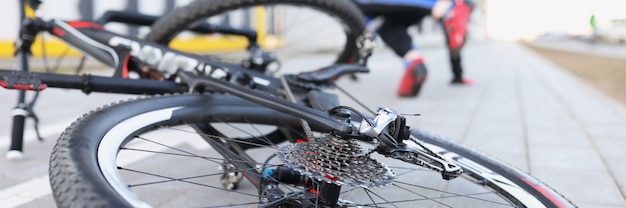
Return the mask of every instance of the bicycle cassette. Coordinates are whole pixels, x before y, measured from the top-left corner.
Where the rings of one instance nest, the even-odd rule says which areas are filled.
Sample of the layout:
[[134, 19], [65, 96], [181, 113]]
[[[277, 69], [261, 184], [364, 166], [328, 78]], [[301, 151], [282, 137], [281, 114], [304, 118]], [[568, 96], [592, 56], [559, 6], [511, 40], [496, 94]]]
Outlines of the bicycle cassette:
[[339, 185], [348, 185], [358, 187], [378, 187], [387, 185], [391, 183], [396, 175], [386, 166], [374, 159], [370, 158], [371, 152], [365, 152], [355, 140], [342, 139], [331, 135], [324, 136], [304, 143], [290, 144], [282, 147], [278, 153], [279, 158], [289, 167], [316, 180]]

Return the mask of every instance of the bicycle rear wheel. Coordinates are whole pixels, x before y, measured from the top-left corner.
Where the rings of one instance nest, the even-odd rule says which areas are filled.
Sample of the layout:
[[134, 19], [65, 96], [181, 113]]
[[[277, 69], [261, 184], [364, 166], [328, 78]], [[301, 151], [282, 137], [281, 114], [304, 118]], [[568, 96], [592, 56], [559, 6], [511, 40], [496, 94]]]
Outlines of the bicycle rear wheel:
[[165, 44], [184, 51], [193, 52], [207, 55], [223, 62], [233, 62], [238, 64], [248, 57], [247, 50], [248, 42], [244, 37], [218, 33], [204, 34], [193, 34], [183, 31], [197, 24], [206, 22], [216, 26], [225, 26], [240, 29], [246, 29], [257, 32], [259, 44], [265, 51], [273, 51], [284, 68], [291, 69], [295, 67], [288, 67], [291, 61], [307, 61], [310, 70], [327, 66], [332, 63], [344, 63], [352, 60], [356, 52], [356, 40], [364, 31], [364, 19], [362, 14], [352, 2], [345, 0], [274, 0], [254, 1], [232, 0], [199, 0], [177, 9], [161, 18], [154, 24], [145, 39]]
[[[50, 167], [50, 177], [53, 193], [59, 207], [144, 207], [148, 206], [171, 207], [256, 207], [265, 202], [257, 186], [263, 183], [261, 175], [263, 169], [280, 167], [282, 163], [272, 157], [284, 140], [293, 141], [304, 136], [299, 129], [299, 119], [230, 96], [181, 95], [157, 97], [124, 102], [102, 108], [85, 115], [65, 130], [52, 152]], [[413, 131], [414, 136], [425, 141], [427, 145], [457, 162], [465, 171], [461, 177], [450, 181], [443, 180], [439, 174], [421, 167], [382, 157], [375, 157], [394, 171], [396, 177], [391, 184], [383, 187], [341, 187], [339, 205], [346, 207], [573, 207], [571, 203], [541, 183], [517, 170], [481, 154], [439, 138]], [[278, 184], [283, 193], [280, 200], [296, 207], [315, 200], [301, 197], [316, 191], [292, 185]], [[322, 132], [327, 131], [312, 125], [313, 131]], [[249, 168], [242, 168], [241, 162], [248, 164]], [[310, 203], [305, 207], [315, 207], [316, 203]], [[328, 205], [316, 204], [322, 208]], [[248, 147], [258, 147], [242, 151]]]

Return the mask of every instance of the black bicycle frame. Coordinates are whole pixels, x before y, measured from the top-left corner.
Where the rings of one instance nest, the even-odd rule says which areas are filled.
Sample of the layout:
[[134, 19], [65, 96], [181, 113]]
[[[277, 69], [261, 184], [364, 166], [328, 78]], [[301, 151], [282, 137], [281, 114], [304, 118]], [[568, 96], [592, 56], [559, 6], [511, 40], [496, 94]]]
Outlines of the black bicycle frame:
[[[189, 54], [171, 49], [166, 46], [134, 37], [113, 33], [105, 30], [99, 23], [82, 21], [68, 22], [56, 19], [46, 21], [35, 18], [25, 18], [21, 30], [16, 54], [20, 62], [18, 70], [0, 70], [0, 85], [10, 89], [21, 90], [14, 116], [14, 123], [11, 150], [22, 151], [24, 120], [30, 116], [35, 118], [32, 109], [34, 101], [27, 105], [25, 101], [25, 89], [38, 91], [46, 87], [79, 89], [86, 93], [95, 92], [104, 92], [134, 94], [150, 94], [181, 93], [193, 90], [212, 91], [231, 94], [272, 109], [308, 120], [313, 125], [341, 134], [352, 134], [351, 126], [334, 118], [329, 114], [281, 99], [275, 98], [282, 95], [282, 84], [280, 80], [259, 71], [247, 69], [237, 65], [231, 65], [212, 60], [206, 57]], [[84, 53], [117, 70], [113, 77], [82, 75], [67, 75], [29, 72], [28, 63], [30, 47], [39, 31], [46, 31]], [[147, 79], [129, 79], [127, 75], [129, 71], [139, 71], [136, 66], [131, 64], [131, 59], [137, 59], [141, 63], [145, 63], [162, 73], [182, 78], [184, 85], [171, 81], [162, 81]], [[310, 73], [322, 80], [326, 80], [343, 74], [368, 71], [361, 65], [336, 65], [325, 68], [321, 73]], [[256, 46], [256, 34], [249, 31], [223, 27], [214, 27], [208, 24], [201, 24], [192, 30], [204, 32], [211, 31], [241, 35], [255, 40], [250, 42], [251, 47]], [[126, 13], [107, 13], [104, 21], [120, 19], [132, 24], [146, 24], [154, 22], [157, 18], [145, 15], [134, 16]], [[309, 92], [305, 89], [298, 89], [299, 94]]]
[[[118, 22], [136, 25], [150, 25], [159, 17], [133, 13], [109, 11], [95, 22], [76, 21], [68, 22], [56, 19], [49, 21], [45, 21], [32, 16], [27, 16], [26, 10], [35, 11], [41, 2], [37, 0], [20, 0], [20, 17], [21, 21], [15, 55], [18, 62], [15, 70], [0, 70], [0, 84], [6, 88], [19, 90], [18, 95], [18, 102], [13, 111], [13, 123], [10, 150], [23, 151], [23, 137], [25, 119], [31, 117], [37, 120], [32, 110], [36, 97], [30, 103], [26, 102], [27, 90], [38, 91], [48, 87], [79, 89], [86, 93], [95, 92], [103, 92], [133, 94], [158, 94], [187, 92], [186, 86], [172, 82], [146, 79], [127, 79], [128, 70], [133, 70], [129, 62], [132, 56], [161, 70], [195, 70], [205, 72], [206, 75], [248, 85], [269, 92], [276, 91], [279, 87], [276, 81], [269, 81], [274, 77], [269, 77], [259, 72], [242, 69], [238, 66], [230, 65], [215, 61], [205, 57], [188, 54], [168, 48], [168, 47], [131, 36], [121, 35], [104, 30], [102, 24], [110, 22]], [[83, 54], [91, 57], [116, 70], [113, 77], [85, 75], [67, 75], [29, 72], [29, 59], [31, 55], [31, 47], [39, 31], [46, 31], [72, 46]], [[257, 46], [256, 41], [257, 35], [255, 31], [212, 25], [205, 23], [196, 26], [190, 30], [196, 32], [204, 33], [215, 32], [232, 34], [246, 37], [249, 41], [249, 47]], [[171, 75], [177, 71], [168, 71]]]

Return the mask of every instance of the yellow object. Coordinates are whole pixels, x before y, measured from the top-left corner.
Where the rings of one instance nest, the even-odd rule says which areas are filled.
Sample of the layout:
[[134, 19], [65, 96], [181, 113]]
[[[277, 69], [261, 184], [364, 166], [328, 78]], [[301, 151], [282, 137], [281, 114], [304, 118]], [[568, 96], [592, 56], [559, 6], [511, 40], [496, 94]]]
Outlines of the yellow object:
[[[189, 37], [182, 37], [174, 39], [170, 45], [172, 48], [183, 51], [195, 53], [231, 51], [244, 50], [248, 45], [248, 41], [245, 37], [230, 35], [201, 35]], [[267, 16], [266, 11], [263, 7], [258, 7], [254, 9], [254, 23], [257, 31], [259, 44], [262, 48], [269, 49], [275, 49], [283, 45], [280, 37], [268, 34]], [[81, 54], [64, 43], [56, 37], [46, 36], [45, 45], [45, 52], [48, 57], [58, 57], [63, 55], [73, 57], [81, 56]], [[9, 58], [13, 57], [15, 51], [14, 40], [0, 41], [0, 58]], [[31, 49], [34, 57], [41, 57], [43, 52], [41, 36], [38, 36], [35, 41]], [[31, 7], [27, 5], [25, 13], [28, 18], [35, 18], [35, 12]]]

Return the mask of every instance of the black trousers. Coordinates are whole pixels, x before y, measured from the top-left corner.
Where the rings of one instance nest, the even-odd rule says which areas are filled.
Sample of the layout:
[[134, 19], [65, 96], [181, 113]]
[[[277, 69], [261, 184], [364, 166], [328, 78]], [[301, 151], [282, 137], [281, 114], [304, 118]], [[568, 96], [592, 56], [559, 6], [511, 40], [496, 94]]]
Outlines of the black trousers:
[[[424, 17], [431, 15], [431, 8], [418, 7], [414, 6], [388, 5], [382, 4], [357, 4], [362, 11], [366, 16], [373, 17], [381, 16], [385, 18], [384, 22], [377, 31], [382, 40], [399, 56], [402, 57], [413, 48], [413, 42], [407, 30], [409, 26], [421, 22]], [[460, 50], [449, 50], [449, 56], [453, 75], [453, 79], [459, 80], [462, 79], [463, 70], [461, 64]], [[445, 32], [446, 40], [449, 38]]]

